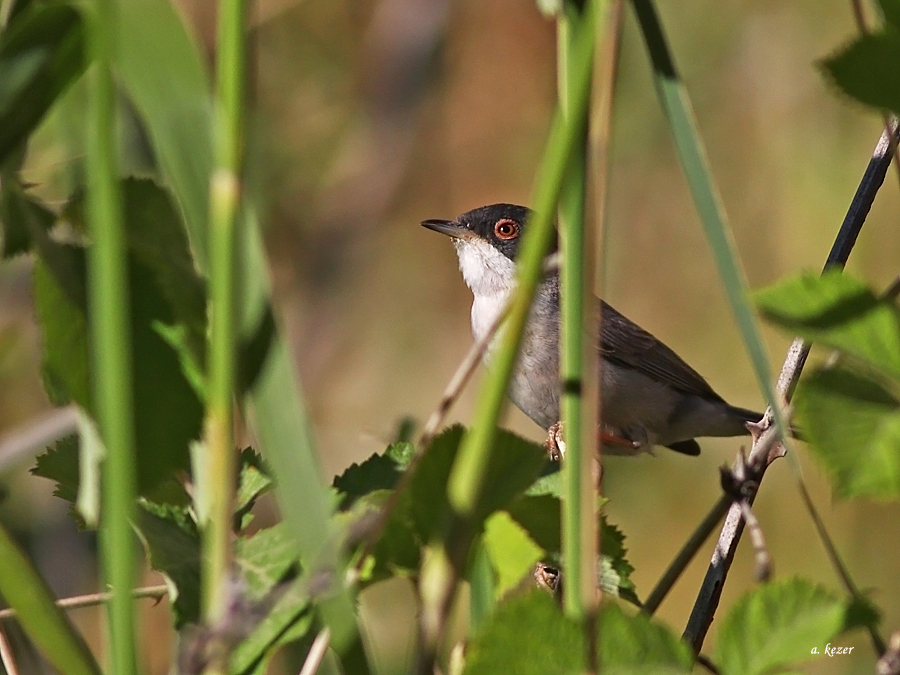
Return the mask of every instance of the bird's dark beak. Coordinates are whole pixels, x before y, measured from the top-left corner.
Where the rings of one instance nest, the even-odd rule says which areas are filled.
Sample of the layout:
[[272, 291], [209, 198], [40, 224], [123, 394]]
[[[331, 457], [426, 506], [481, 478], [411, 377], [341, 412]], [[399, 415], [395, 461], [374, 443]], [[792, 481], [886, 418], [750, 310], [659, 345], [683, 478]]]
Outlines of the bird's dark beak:
[[464, 233], [468, 232], [468, 228], [456, 221], [443, 220], [437, 219], [421, 221], [422, 226], [434, 231], [456, 238], [460, 238]]

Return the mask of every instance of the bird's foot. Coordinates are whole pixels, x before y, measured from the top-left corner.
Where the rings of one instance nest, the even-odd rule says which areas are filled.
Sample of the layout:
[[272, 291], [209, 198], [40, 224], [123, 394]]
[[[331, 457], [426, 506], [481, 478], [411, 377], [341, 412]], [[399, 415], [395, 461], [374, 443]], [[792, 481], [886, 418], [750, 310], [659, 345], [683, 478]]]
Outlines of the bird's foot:
[[[632, 454], [640, 450], [643, 444], [609, 431], [600, 431], [600, 440], [606, 451], [612, 450], [611, 454]], [[552, 461], [560, 461], [565, 457], [566, 445], [563, 433], [563, 421], [558, 421], [548, 429], [548, 437], [544, 444]]]
[[551, 426], [548, 430], [548, 435], [544, 445], [551, 461], [558, 462], [562, 460], [565, 455], [566, 446], [562, 431], [563, 427], [562, 421], [558, 421]]

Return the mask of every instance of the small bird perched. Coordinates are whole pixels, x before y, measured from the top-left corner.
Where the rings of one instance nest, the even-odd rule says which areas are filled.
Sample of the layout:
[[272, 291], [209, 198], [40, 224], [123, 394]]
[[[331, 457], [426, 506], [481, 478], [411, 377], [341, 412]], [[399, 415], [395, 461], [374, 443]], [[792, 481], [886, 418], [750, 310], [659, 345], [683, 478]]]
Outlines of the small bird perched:
[[[638, 454], [658, 444], [689, 455], [699, 455], [700, 448], [694, 437], [709, 436], [727, 437], [747, 434], [746, 422], [761, 420], [762, 414], [730, 405], [693, 369], [663, 343], [601, 300], [600, 353], [601, 360], [600, 384], [605, 451], [615, 454]], [[421, 223], [424, 227], [451, 236], [457, 253], [461, 272], [474, 297], [471, 313], [472, 332], [477, 341], [484, 337], [503, 310], [516, 282], [516, 257], [531, 211], [525, 207], [509, 204], [494, 204], [469, 211], [454, 220], [426, 220]], [[558, 423], [560, 391], [560, 286], [558, 272], [547, 275], [538, 285], [527, 322], [509, 392], [510, 399], [532, 420], [548, 431]], [[625, 440], [618, 444], [609, 444], [609, 437]], [[485, 356], [486, 360], [496, 343], [495, 337]]]

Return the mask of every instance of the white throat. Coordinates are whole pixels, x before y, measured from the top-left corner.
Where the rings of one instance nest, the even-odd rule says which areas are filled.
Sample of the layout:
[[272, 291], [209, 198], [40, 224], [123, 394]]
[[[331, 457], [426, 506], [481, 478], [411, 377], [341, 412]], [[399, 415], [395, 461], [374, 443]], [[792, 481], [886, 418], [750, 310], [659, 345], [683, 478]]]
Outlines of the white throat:
[[462, 274], [466, 283], [473, 292], [474, 298], [471, 314], [472, 331], [476, 340], [480, 340], [490, 329], [505, 306], [508, 298], [515, 285], [515, 263], [485, 241], [476, 239], [453, 239], [457, 253]]

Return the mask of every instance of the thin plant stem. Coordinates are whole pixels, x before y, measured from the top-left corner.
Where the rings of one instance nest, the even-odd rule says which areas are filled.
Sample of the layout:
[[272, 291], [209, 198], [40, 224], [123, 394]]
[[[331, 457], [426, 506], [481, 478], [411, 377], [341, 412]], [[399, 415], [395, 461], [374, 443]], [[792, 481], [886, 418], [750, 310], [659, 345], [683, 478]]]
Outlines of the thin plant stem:
[[[597, 510], [597, 493], [592, 473], [597, 435], [596, 414], [586, 410], [586, 406], [596, 404], [596, 397], [586, 398], [587, 379], [595, 376], [597, 364], [588, 358], [587, 349], [596, 346], [596, 326], [592, 298], [592, 257], [586, 246], [586, 202], [588, 123], [589, 116], [585, 116], [578, 131], [580, 138], [573, 151], [560, 198], [559, 210], [562, 268], [560, 276], [561, 414], [566, 434], [567, 449], [562, 468], [564, 491], [562, 510], [563, 605], [566, 614], [582, 624], [586, 639], [588, 672], [596, 672], [595, 622], [598, 603], [596, 555], [598, 551]], [[565, 3], [557, 21], [557, 49], [559, 105], [565, 117], [574, 115], [571, 102], [571, 63], [578, 31], [594, 30], [598, 36], [600, 28], [584, 24], [585, 19], [574, 3]], [[587, 425], [593, 426], [593, 433], [586, 434]]]
[[93, 80], [90, 86], [87, 127], [87, 214], [92, 243], [88, 251], [89, 320], [93, 395], [106, 454], [103, 464], [103, 497], [101, 543], [104, 576], [114, 592], [107, 611], [111, 653], [111, 670], [119, 675], [130, 675], [136, 668], [136, 646], [131, 589], [135, 580], [134, 543], [131, 525], [135, 508], [136, 486], [132, 390], [130, 316], [128, 292], [128, 273], [122, 204], [118, 180], [115, 112], [116, 98], [112, 68], [118, 6], [114, 0], [96, 0], [89, 15], [89, 44], [94, 64]]
[[[210, 188], [210, 346], [209, 394], [205, 433], [208, 457], [203, 498], [207, 503], [204, 532], [203, 613], [208, 626], [220, 625], [225, 619], [229, 596], [228, 583], [232, 551], [232, 520], [236, 465], [233, 434], [233, 414], [235, 371], [235, 243], [241, 192], [241, 174], [243, 154], [244, 81], [245, 77], [244, 0], [225, 0], [219, 4], [216, 103], [214, 114], [214, 165]], [[224, 663], [213, 664], [213, 673], [224, 669]]]
[[323, 659], [329, 644], [330, 638], [330, 630], [327, 627], [318, 633], [308, 653], [299, 675], [315, 675]]
[[16, 664], [13, 651], [7, 637], [5, 629], [0, 624], [0, 659], [7, 675], [19, 675], [19, 670]]
[[[113, 596], [112, 592], [100, 592], [56, 600], [55, 605], [61, 609], [77, 609], [95, 606], [108, 603]], [[133, 598], [149, 598], [158, 601], [168, 594], [168, 587], [164, 585], [153, 586], [134, 589], [131, 594]], [[14, 608], [0, 609], [0, 620], [17, 617], [19, 615]]]
[[581, 31], [572, 61], [571, 115], [565, 118], [557, 112], [552, 125], [545, 154], [538, 174], [533, 205], [535, 212], [522, 245], [517, 272], [517, 288], [512, 298], [510, 312], [502, 338], [502, 343], [482, 384], [473, 428], [464, 437], [449, 478], [448, 497], [455, 514], [442, 528], [443, 536], [425, 551], [419, 587], [421, 603], [419, 640], [418, 673], [432, 673], [439, 640], [442, 635], [446, 617], [457, 590], [459, 575], [474, 534], [470, 521], [485, 489], [484, 472], [496, 434], [496, 427], [533, 297], [553, 235], [553, 216], [563, 184], [567, 166], [580, 137], [579, 131], [586, 113], [592, 69], [596, 0], [586, 5], [585, 30]]

